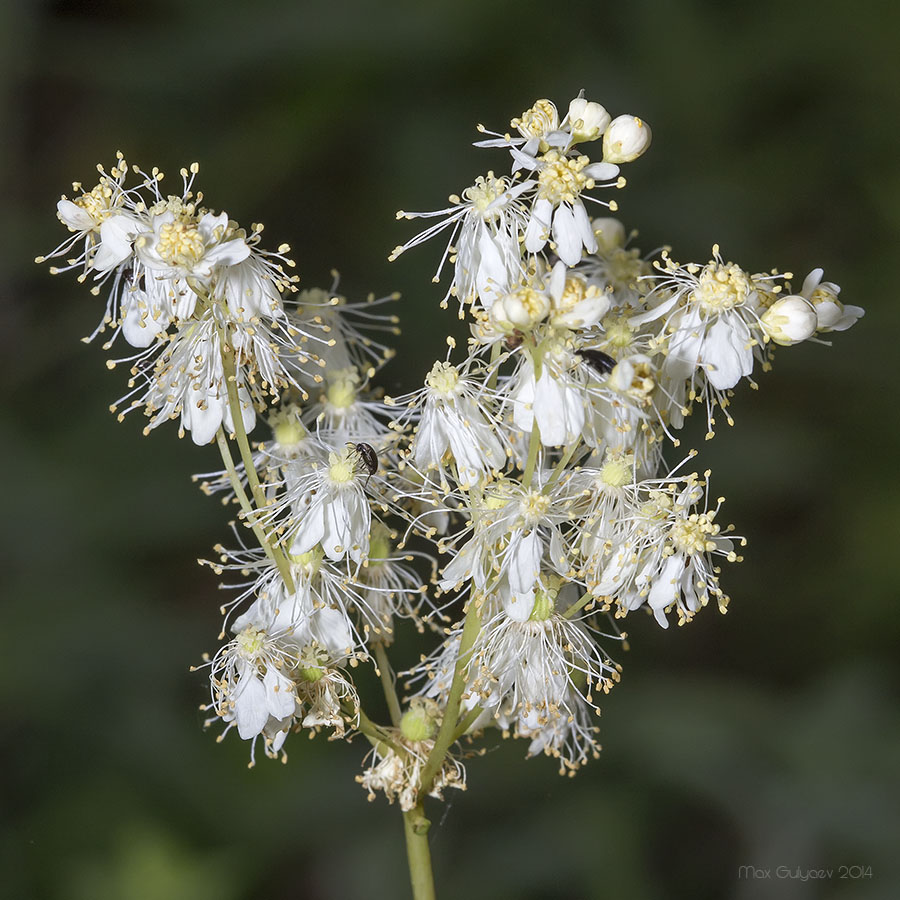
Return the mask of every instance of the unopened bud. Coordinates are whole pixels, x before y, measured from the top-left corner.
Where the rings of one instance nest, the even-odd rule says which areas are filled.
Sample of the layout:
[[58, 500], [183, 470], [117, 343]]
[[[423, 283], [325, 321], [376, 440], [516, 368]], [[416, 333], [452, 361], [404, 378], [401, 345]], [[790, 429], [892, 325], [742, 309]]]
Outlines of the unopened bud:
[[400, 729], [403, 735], [407, 740], [417, 742], [432, 739], [436, 733], [439, 710], [435, 702], [426, 698], [416, 697], [411, 700], [409, 708], [403, 713], [400, 723]]
[[626, 239], [625, 227], [618, 219], [611, 217], [600, 217], [592, 220], [592, 228], [600, 250], [609, 251], [623, 247]]
[[817, 318], [813, 305], [800, 295], [790, 295], [781, 298], [771, 305], [761, 317], [761, 322], [770, 339], [780, 345], [787, 346], [807, 340], [816, 332]]
[[651, 129], [644, 121], [637, 117], [629, 115], [622, 115], [612, 121], [603, 136], [603, 160], [615, 164], [631, 162], [643, 154], [651, 144]]
[[549, 299], [545, 294], [530, 287], [525, 287], [499, 298], [492, 306], [490, 312], [491, 318], [497, 326], [507, 332], [518, 331], [527, 332], [546, 317], [550, 309]]
[[593, 141], [599, 138], [605, 132], [611, 121], [610, 115], [601, 104], [580, 98], [570, 101], [568, 114], [572, 137], [575, 142]]

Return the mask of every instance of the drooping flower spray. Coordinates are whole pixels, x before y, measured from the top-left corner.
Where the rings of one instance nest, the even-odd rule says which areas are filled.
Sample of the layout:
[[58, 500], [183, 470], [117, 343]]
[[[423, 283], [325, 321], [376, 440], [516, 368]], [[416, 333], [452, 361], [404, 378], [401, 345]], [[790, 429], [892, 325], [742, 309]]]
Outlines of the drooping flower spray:
[[[661, 627], [688, 622], [711, 601], [723, 613], [729, 600], [720, 582], [723, 564], [738, 561], [744, 541], [720, 520], [722, 499], [710, 494], [709, 472], [692, 469], [695, 452], [680, 450], [679, 430], [697, 406], [711, 438], [719, 415], [731, 425], [731, 398], [738, 383], [770, 368], [774, 350], [849, 328], [864, 312], [839, 301], [839, 288], [816, 269], [795, 290], [790, 273], [749, 273], [714, 250], [708, 263], [677, 264], [668, 249], [644, 257], [599, 190], [624, 188], [621, 171], [651, 145], [649, 125], [578, 96], [563, 115], [544, 99], [477, 144], [507, 154], [509, 175], [488, 171], [436, 213], [398, 213], [398, 218], [435, 220], [391, 254], [391, 259], [435, 236], [446, 238], [436, 277], [451, 269], [442, 305], [453, 303], [469, 326], [464, 348], [451, 338], [417, 390], [392, 398], [377, 389], [377, 372], [390, 358], [398, 320], [383, 308], [396, 297], [349, 301], [336, 290], [299, 289], [287, 244], [266, 252], [260, 224], [247, 229], [206, 207], [194, 187], [197, 165], [183, 170], [180, 193], [164, 193], [162, 172], [129, 167], [121, 154], [95, 186], [58, 201], [58, 215], [70, 236], [44, 259], [57, 258], [107, 302], [102, 320], [92, 335], [128, 348], [108, 366], [128, 366], [127, 391], [113, 406], [120, 418], [143, 409], [147, 432], [171, 419], [198, 444], [217, 443], [224, 469], [197, 476], [203, 489], [239, 506], [241, 528], [207, 563], [233, 592], [223, 608], [222, 647], [201, 666], [210, 682], [209, 721], [249, 742], [251, 765], [259, 754], [285, 759], [288, 738], [298, 730], [369, 741], [358, 780], [372, 799], [381, 792], [404, 816], [413, 894], [419, 900], [433, 896], [425, 800], [465, 786], [467, 748], [502, 737], [525, 738], [528, 755], [549, 754], [570, 775], [599, 752], [594, 713], [621, 675], [621, 620], [641, 609]], [[390, 656], [397, 624], [406, 619], [422, 637], [420, 660], [399, 678]], [[381, 678], [387, 717], [382, 723], [361, 707], [355, 681], [361, 677]]]

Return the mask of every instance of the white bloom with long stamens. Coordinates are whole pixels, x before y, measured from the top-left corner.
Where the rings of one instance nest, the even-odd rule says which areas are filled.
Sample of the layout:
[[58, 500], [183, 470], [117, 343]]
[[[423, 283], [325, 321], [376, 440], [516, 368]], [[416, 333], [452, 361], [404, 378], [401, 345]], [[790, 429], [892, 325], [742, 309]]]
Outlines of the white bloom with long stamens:
[[191, 206], [186, 206], [176, 197], [161, 206], [160, 211], [152, 216], [151, 231], [136, 242], [136, 251], [139, 258], [148, 269], [170, 277], [193, 278], [203, 283], [210, 282], [215, 266], [227, 267], [247, 260], [252, 250], [225, 212], [218, 215], [208, 212], [197, 218]]
[[234, 640], [221, 649], [213, 661], [211, 669], [212, 700], [217, 713], [224, 721], [234, 721], [241, 739], [257, 738], [271, 719], [281, 722], [295, 713], [297, 700], [293, 681], [280, 671], [288, 665], [286, 657], [275, 641], [265, 631], [249, 626], [237, 633]]
[[525, 235], [525, 248], [532, 253], [539, 253], [553, 236], [554, 248], [562, 261], [572, 267], [581, 260], [583, 248], [591, 253], [597, 250], [597, 244], [589, 218], [581, 198], [582, 193], [595, 187], [597, 181], [607, 181], [618, 176], [618, 167], [607, 162], [592, 163], [587, 156], [569, 157], [556, 150], [550, 150], [535, 159], [514, 149], [513, 154], [518, 163], [534, 172], [537, 179], [536, 195]]
[[450, 198], [453, 207], [427, 213], [399, 211], [398, 218], [416, 218], [443, 217], [441, 221], [422, 232], [404, 245], [396, 247], [389, 258], [393, 261], [402, 253], [436, 235], [447, 228], [452, 228], [449, 244], [443, 255], [434, 280], [438, 280], [445, 261], [450, 257], [454, 264], [454, 277], [443, 303], [452, 295], [457, 297], [461, 305], [473, 301], [477, 296], [483, 307], [489, 309], [495, 297], [508, 289], [508, 285], [516, 281], [522, 268], [519, 246], [520, 237], [527, 226], [528, 212], [519, 197], [534, 186], [534, 181], [525, 181], [515, 184], [508, 178], [499, 178], [490, 172], [485, 176], [479, 176], [474, 185], [464, 190], [461, 197], [455, 195]]
[[668, 628], [667, 612], [674, 608], [681, 624], [686, 622], [714, 596], [721, 612], [725, 611], [729, 599], [718, 585], [718, 570], [712, 562], [712, 556], [724, 557], [728, 562], [741, 559], [734, 550], [735, 539], [723, 535], [721, 527], [715, 521], [721, 502], [713, 509], [696, 511], [705, 494], [704, 487], [695, 474], [670, 481], [648, 480], [627, 488], [631, 507], [627, 532], [601, 556], [603, 565], [594, 564], [599, 574], [587, 582], [594, 597], [613, 599], [621, 616], [646, 604], [663, 628]]
[[[120, 403], [134, 395], [139, 395], [119, 417], [136, 408], [144, 407], [151, 420], [144, 431], [149, 431], [171, 418], [180, 417], [181, 431], [189, 431], [195, 444], [201, 445], [213, 441], [221, 424], [233, 433], [234, 426], [224, 371], [219, 325], [211, 314], [183, 331], [167, 344], [155, 363], [136, 370], [135, 379], [140, 382]], [[236, 387], [244, 430], [249, 433], [255, 423], [255, 411], [253, 401], [243, 380], [239, 378]]]
[[305, 492], [310, 499], [292, 528], [291, 553], [297, 555], [310, 551], [319, 543], [329, 559], [338, 560], [347, 556], [359, 565], [368, 553], [371, 513], [363, 484], [366, 473], [361, 467], [357, 450], [347, 446], [342, 452], [330, 452], [327, 465], [315, 464], [306, 479]]
[[544, 341], [540, 348], [541, 360], [539, 376], [535, 377], [535, 366], [531, 356], [524, 356], [518, 368], [507, 384], [508, 396], [513, 409], [513, 419], [516, 426], [528, 435], [537, 421], [543, 446], [558, 446], [569, 444], [581, 435], [585, 422], [586, 395], [585, 388], [589, 375], [583, 369], [569, 341], [564, 337], [555, 337]]
[[445, 456], [449, 450], [460, 482], [464, 485], [474, 484], [504, 467], [507, 457], [503, 445], [497, 435], [501, 432], [495, 420], [488, 418], [487, 405], [479, 396], [477, 380], [450, 363], [438, 361], [427, 375], [421, 417], [411, 447], [411, 454], [417, 467], [424, 472], [435, 468], [444, 480], [446, 467]]
[[742, 377], [750, 375], [753, 369], [754, 349], [763, 337], [759, 320], [760, 288], [775, 277], [749, 275], [734, 263], [723, 263], [715, 246], [714, 259], [702, 268], [694, 265], [682, 267], [667, 260], [666, 277], [647, 300], [657, 303], [647, 311], [634, 316], [630, 323], [637, 326], [659, 319], [664, 320], [661, 334], [668, 342], [663, 370], [675, 379], [688, 379], [699, 369], [714, 390], [720, 392], [734, 387]]
[[[485, 622], [473, 647], [467, 690], [483, 708], [491, 711], [502, 722], [514, 722], [517, 736], [531, 738], [530, 754], [544, 750], [564, 758], [570, 767], [580, 765], [585, 746], [592, 746], [592, 730], [583, 723], [585, 709], [597, 709], [592, 692], [607, 693], [619, 679], [619, 669], [597, 645], [585, 626], [556, 612], [557, 590], [551, 588], [538, 594], [532, 615], [525, 621], [515, 620], [502, 611]], [[572, 755], [562, 752], [575, 737]], [[565, 724], [576, 722], [575, 735]]]
[[560, 261], [553, 267], [548, 286], [553, 305], [549, 315], [550, 324], [558, 328], [573, 329], [587, 329], [597, 324], [611, 307], [609, 297], [594, 284], [590, 284], [583, 276], [569, 272], [564, 262]]
[[543, 483], [543, 475], [539, 472], [533, 487], [527, 487], [508, 478], [487, 488], [473, 534], [443, 571], [440, 583], [442, 590], [450, 590], [470, 579], [477, 591], [484, 591], [491, 582], [499, 583], [505, 579], [509, 589], [505, 606], [510, 616], [525, 620], [530, 617], [542, 567], [564, 575], [570, 567], [565, 544], [560, 527], [574, 517], [573, 505], [580, 495], [580, 490], [569, 485], [567, 480]]

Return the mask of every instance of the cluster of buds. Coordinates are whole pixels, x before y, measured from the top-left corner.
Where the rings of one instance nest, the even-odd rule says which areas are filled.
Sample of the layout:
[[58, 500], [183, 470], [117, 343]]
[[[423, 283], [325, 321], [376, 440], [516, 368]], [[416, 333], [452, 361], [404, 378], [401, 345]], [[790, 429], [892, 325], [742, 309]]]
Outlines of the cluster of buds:
[[[744, 541], [718, 520], [723, 499], [710, 497], [709, 472], [690, 471], [695, 450], [667, 459], [688, 416], [699, 406], [711, 438], [719, 411], [731, 425], [730, 401], [737, 383], [771, 367], [773, 351], [850, 327], [864, 311], [840, 304], [839, 289], [816, 269], [794, 291], [791, 273], [749, 273], [714, 250], [707, 264], [676, 264], [667, 249], [645, 257], [595, 188], [623, 188], [622, 169], [650, 146], [650, 128], [634, 115], [617, 116], [579, 95], [563, 116], [545, 99], [475, 146], [504, 150], [511, 161], [508, 176], [488, 172], [435, 213], [397, 213], [401, 219], [436, 218], [436, 223], [393, 251], [391, 258], [444, 232], [450, 235], [435, 280], [449, 264], [453, 274], [442, 305], [454, 297], [469, 328], [465, 348], [452, 338], [418, 390], [388, 398], [374, 380], [393, 352], [381, 337], [398, 332], [396, 318], [379, 309], [394, 297], [351, 302], [331, 289], [298, 291], [283, 244], [275, 254], [259, 250], [260, 225], [249, 231], [203, 208], [192, 188], [196, 166], [184, 171], [180, 197], [161, 194], [162, 173], [137, 170], [138, 187], [125, 187], [129, 170], [121, 156], [93, 189], [58, 203], [59, 217], [73, 234], [51, 254], [110, 294], [101, 326], [134, 347], [126, 410], [143, 407], [152, 427], [174, 416], [197, 443], [219, 442], [225, 469], [197, 476], [205, 490], [241, 507], [237, 547], [219, 547], [210, 567], [230, 581], [236, 596], [222, 608], [224, 646], [209, 660], [212, 718], [278, 757], [290, 732], [327, 730], [333, 738], [363, 733], [373, 746], [361, 783], [412, 810], [425, 795], [466, 784], [454, 746], [490, 731], [528, 740], [528, 754], [548, 753], [569, 774], [599, 752], [594, 715], [622, 670], [609, 651], [624, 638], [622, 619], [641, 610], [662, 627], [687, 623], [710, 602], [724, 612], [729, 598], [720, 584], [721, 563], [738, 561]], [[408, 707], [404, 713], [388, 655], [399, 618], [436, 640], [405, 673]], [[361, 708], [353, 676], [370, 665], [381, 677], [392, 722], [377, 726]]]

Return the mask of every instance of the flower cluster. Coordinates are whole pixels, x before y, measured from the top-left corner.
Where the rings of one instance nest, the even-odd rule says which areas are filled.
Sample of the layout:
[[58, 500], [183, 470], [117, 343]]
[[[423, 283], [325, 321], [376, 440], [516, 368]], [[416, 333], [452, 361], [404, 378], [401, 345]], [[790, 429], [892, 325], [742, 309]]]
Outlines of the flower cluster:
[[[95, 295], [108, 288], [105, 315], [89, 341], [108, 328], [114, 330], [106, 348], [120, 335], [137, 353], [108, 363], [111, 368], [122, 362], [132, 363], [129, 391], [112, 408], [127, 404], [121, 415], [142, 407], [149, 418], [147, 430], [178, 416], [182, 432], [189, 431], [197, 445], [211, 442], [222, 423], [233, 432], [232, 412], [238, 407], [246, 430], [253, 427], [257, 407], [266, 406], [266, 397], [295, 382], [291, 370], [309, 361], [301, 346], [313, 338], [323, 339], [315, 327], [308, 333], [286, 315], [281, 293], [294, 289], [295, 276], [286, 275], [288, 245], [282, 244], [275, 253], [259, 250], [261, 225], [248, 233], [224, 213], [215, 214], [201, 205], [203, 197], [192, 190], [198, 164], [181, 170], [182, 191], [168, 196], [161, 191], [164, 174], [156, 168], [149, 174], [134, 166], [138, 186], [126, 187], [130, 169], [121, 153], [108, 173], [99, 165], [99, 182], [89, 190], [74, 182], [75, 199], [61, 198], [56, 213], [71, 235], [45, 258], [64, 257], [66, 265], [50, 269], [54, 274], [75, 269], [81, 282], [90, 281]], [[237, 393], [239, 404], [229, 404], [229, 390]]]
[[[398, 213], [400, 219], [434, 218], [436, 223], [393, 251], [391, 258], [442, 233], [449, 238], [437, 272], [453, 267], [444, 306], [454, 297], [469, 330], [464, 348], [452, 338], [417, 390], [389, 398], [375, 384], [398, 320], [380, 309], [395, 296], [350, 302], [332, 287], [299, 291], [284, 244], [273, 254], [260, 249], [261, 225], [249, 230], [203, 207], [193, 188], [196, 165], [182, 171], [181, 194], [163, 195], [161, 171], [130, 170], [121, 156], [95, 187], [59, 201], [57, 214], [71, 235], [50, 254], [108, 296], [101, 331], [132, 346], [130, 380], [123, 413], [143, 407], [151, 428], [174, 416], [199, 445], [217, 440], [225, 468], [198, 476], [205, 490], [241, 507], [236, 549], [219, 546], [210, 566], [228, 581], [221, 649], [208, 660], [211, 718], [277, 757], [293, 730], [328, 731], [334, 739], [363, 733], [373, 747], [360, 783], [410, 811], [466, 779], [455, 747], [490, 730], [528, 740], [528, 754], [549, 754], [570, 774], [599, 751], [594, 720], [600, 697], [619, 681], [621, 667], [610, 650], [624, 638], [620, 620], [641, 610], [661, 627], [689, 622], [710, 601], [723, 612], [729, 599], [720, 583], [722, 563], [738, 561], [744, 541], [719, 520], [723, 499], [709, 495], [709, 471], [691, 471], [695, 451], [669, 458], [687, 418], [698, 406], [711, 438], [720, 411], [731, 424], [730, 401], [739, 382], [771, 367], [774, 350], [848, 329], [864, 312], [839, 301], [839, 288], [815, 269], [796, 290], [790, 273], [750, 273], [713, 250], [709, 262], [679, 264], [667, 250], [645, 256], [596, 190], [625, 187], [620, 171], [650, 147], [650, 127], [632, 114], [612, 117], [602, 105], [578, 96], [563, 114], [543, 99], [476, 146], [506, 152], [509, 174], [488, 171], [436, 213]], [[406, 673], [410, 695], [403, 710], [388, 655], [400, 618], [437, 640]], [[381, 677], [391, 722], [377, 726], [362, 709], [352, 674], [369, 666]]]
[[839, 289], [815, 270], [795, 293], [788, 274], [748, 272], [721, 257], [717, 246], [709, 263], [680, 265], [665, 250], [655, 259], [643, 256], [619, 220], [587, 212], [594, 187], [621, 187], [620, 166], [636, 159], [650, 146], [650, 129], [630, 114], [612, 119], [603, 106], [578, 96], [563, 117], [549, 100], [540, 100], [510, 123], [514, 131], [476, 144], [509, 152], [510, 175], [485, 174], [437, 213], [398, 213], [398, 218], [439, 217], [439, 222], [393, 252], [392, 257], [449, 228], [450, 242], [440, 259], [454, 267], [449, 291], [470, 321], [468, 347], [459, 362], [436, 361], [421, 390], [393, 401], [411, 437], [405, 460], [442, 523], [438, 549], [449, 557], [439, 576], [438, 589], [466, 597], [467, 612], [438, 649], [409, 673], [421, 694], [445, 706], [462, 676], [462, 709], [470, 732], [491, 725], [530, 741], [530, 753], [552, 753], [569, 772], [597, 751], [589, 714], [620, 674], [600, 640], [620, 637], [614, 621], [643, 608], [665, 629], [673, 617], [683, 625], [712, 599], [723, 612], [729, 600], [719, 582], [721, 561], [736, 562], [744, 542], [718, 521], [722, 499], [710, 500], [707, 473], [685, 471], [693, 452], [673, 466], [666, 463], [665, 448], [681, 443], [677, 433], [695, 406], [703, 408], [711, 437], [716, 409], [726, 410], [738, 381], [770, 366], [773, 350], [851, 326], [863, 311], [838, 302]]

